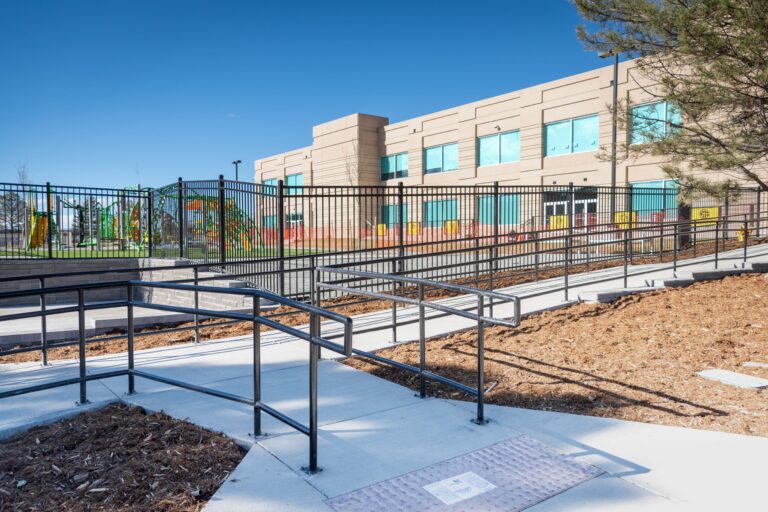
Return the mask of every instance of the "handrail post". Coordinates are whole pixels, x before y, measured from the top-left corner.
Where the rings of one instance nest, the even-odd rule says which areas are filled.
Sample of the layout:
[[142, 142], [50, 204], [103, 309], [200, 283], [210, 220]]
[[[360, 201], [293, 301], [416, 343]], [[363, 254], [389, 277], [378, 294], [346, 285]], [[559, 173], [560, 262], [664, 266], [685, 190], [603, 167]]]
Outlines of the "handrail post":
[[538, 282], [539, 278], [540, 254], [540, 241], [539, 243], [540, 236], [540, 232], [537, 228], [534, 231], [534, 269], [535, 281]]
[[84, 292], [81, 287], [78, 291], [78, 331], [79, 353], [79, 386], [80, 398], [79, 403], [83, 405], [88, 403], [86, 388], [86, 354], [85, 331], [85, 311]]
[[484, 317], [484, 299], [483, 295], [478, 295], [478, 300], [477, 307], [478, 313], [477, 336], [477, 348], [478, 352], [477, 367], [477, 408], [476, 417], [474, 421], [476, 424], [481, 425], [487, 422], [484, 417], [484, 328], [484, 322], [482, 318]]
[[625, 229], [624, 237], [624, 241], [623, 276], [623, 287], [626, 288], [628, 287], [628, 249], [629, 245], [628, 230]]
[[673, 234], [674, 238], [673, 245], [673, 273], [676, 274], [677, 268], [677, 264], [678, 242], [678, 225], [676, 222], [674, 225]]
[[[48, 366], [48, 339], [47, 332], [46, 295], [43, 291], [40, 295], [41, 327], [41, 344], [42, 366]], [[42, 291], [45, 287], [45, 278], [41, 277], [39, 280], [39, 286]]]
[[744, 214], [743, 233], [743, 257], [742, 268], [746, 267], [748, 248], [748, 240], [749, 236], [748, 229], [748, 223], [747, 216], [748, 215]]
[[759, 238], [761, 235], [761, 188], [757, 187], [756, 212], [756, 217], [755, 236]]
[[423, 283], [418, 283], [419, 315], [419, 367], [420, 391], [419, 395], [422, 399], [426, 397], [426, 380], [424, 374], [426, 367], [425, 326], [425, 312], [424, 299], [425, 301], [424, 287]]
[[474, 242], [475, 247], [474, 256], [475, 261], [474, 270], [474, 275], [475, 287], [479, 287], [479, 277], [480, 273], [479, 268], [479, 261], [480, 257], [479, 252], [479, 243], [480, 239], [476, 235]]
[[[199, 293], [196, 287], [193, 293], [194, 293], [194, 307], [196, 311], [194, 315], [194, 343], [200, 343], [200, 337], [199, 316], [197, 312], [199, 305]], [[193, 269], [194, 277], [194, 283], [195, 287], [199, 286], [199, 269], [196, 265]]]
[[135, 328], [134, 323], [134, 308], [133, 304], [134, 296], [134, 289], [133, 285], [129, 284], [127, 286], [127, 317], [128, 323], [127, 332], [128, 366], [128, 394], [131, 395], [135, 393], [134, 362], [134, 332]]
[[715, 225], [715, 259], [714, 261], [715, 269], [718, 269], [719, 257], [719, 248], [720, 226], [720, 219], [717, 217]]
[[[320, 357], [320, 346], [310, 340], [309, 375], [309, 438], [310, 448], [309, 465], [307, 469], [308, 473], [313, 474], [319, 471], [317, 460], [318, 442], [318, 409], [317, 405], [318, 397], [318, 361]], [[312, 312], [310, 315], [310, 336], [314, 338], [319, 336], [319, 319], [316, 313]]]
[[[393, 298], [392, 303], [391, 317], [392, 325], [392, 332], [393, 338], [392, 343], [397, 345], [397, 301]], [[397, 295], [397, 283], [395, 280], [391, 280], [391, 292], [394, 298]], [[392, 260], [392, 273], [396, 275], [396, 266], [397, 262], [394, 260]]]
[[569, 299], [569, 271], [570, 249], [571, 238], [566, 234], [566, 242], [564, 264], [564, 300], [567, 302]]
[[261, 324], [256, 320], [261, 316], [260, 299], [257, 295], [252, 297], [253, 305], [253, 366], [253, 412], [254, 416], [253, 421], [253, 438], [262, 435], [261, 424], [261, 409], [260, 405], [261, 397], [261, 377], [260, 330]]

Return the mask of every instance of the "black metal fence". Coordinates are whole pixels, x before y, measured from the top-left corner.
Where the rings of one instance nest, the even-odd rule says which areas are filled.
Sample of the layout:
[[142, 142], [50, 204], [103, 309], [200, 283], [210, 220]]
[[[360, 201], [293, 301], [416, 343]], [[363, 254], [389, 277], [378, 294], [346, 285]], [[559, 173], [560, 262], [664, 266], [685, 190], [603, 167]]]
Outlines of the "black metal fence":
[[[437, 269], [428, 277], [457, 278], [469, 276], [462, 263], [488, 250], [501, 257], [521, 252], [536, 253], [557, 247], [557, 237], [564, 234], [585, 235], [593, 241], [608, 241], [623, 229], [630, 230], [637, 239], [644, 240], [670, 223], [690, 221], [694, 225], [689, 238], [681, 237], [682, 243], [703, 243], [712, 238], [703, 230], [718, 218], [745, 218], [758, 237], [764, 234], [758, 218], [768, 210], [758, 189], [735, 189], [723, 198], [703, 196], [682, 204], [678, 190], [668, 182], [659, 187], [637, 185], [617, 188], [586, 186], [504, 186], [496, 184], [465, 186], [285, 186], [281, 180], [276, 186], [224, 180], [222, 176], [218, 180], [182, 181], [154, 189], [105, 189], [43, 185], [0, 184], [0, 258], [110, 258], [151, 257], [180, 258], [211, 265], [219, 270], [244, 277], [254, 286], [287, 296], [307, 298], [313, 267], [399, 257], [396, 271], [403, 272], [408, 256], [419, 255], [421, 264]], [[633, 254], [655, 254], [666, 249], [663, 240], [631, 246]], [[519, 258], [496, 262], [495, 272], [521, 265]], [[609, 245], [595, 258], [613, 258]], [[730, 230], [723, 238], [736, 236]]]

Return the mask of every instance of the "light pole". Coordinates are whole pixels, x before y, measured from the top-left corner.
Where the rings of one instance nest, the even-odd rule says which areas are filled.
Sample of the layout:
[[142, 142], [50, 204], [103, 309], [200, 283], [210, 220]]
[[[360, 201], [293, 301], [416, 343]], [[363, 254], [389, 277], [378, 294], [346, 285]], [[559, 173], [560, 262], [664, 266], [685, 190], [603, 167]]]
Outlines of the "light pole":
[[236, 160], [231, 163], [235, 166], [235, 181], [239, 181], [239, 169], [238, 165], [242, 163], [241, 160]]
[[618, 92], [618, 76], [619, 54], [616, 52], [609, 52], [598, 55], [601, 59], [613, 56], [613, 66], [612, 93], [612, 127], [611, 150], [611, 189], [610, 212], [610, 223], [615, 223], [616, 203], [616, 182], [617, 160], [617, 114]]

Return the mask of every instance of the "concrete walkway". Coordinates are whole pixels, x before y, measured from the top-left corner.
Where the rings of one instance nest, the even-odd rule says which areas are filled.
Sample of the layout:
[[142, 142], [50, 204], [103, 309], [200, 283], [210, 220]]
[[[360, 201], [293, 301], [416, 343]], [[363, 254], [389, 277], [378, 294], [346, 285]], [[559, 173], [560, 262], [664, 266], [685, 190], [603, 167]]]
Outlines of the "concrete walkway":
[[[137, 378], [137, 395], [126, 396], [126, 377], [89, 382], [87, 395], [94, 406], [118, 399], [170, 414], [222, 432], [252, 447], [242, 463], [209, 503], [206, 510], [329, 510], [324, 500], [525, 434], [565, 454], [603, 469], [606, 473], [530, 508], [535, 511], [546, 510], [765, 510], [763, 465], [768, 458], [768, 439], [565, 414], [494, 406], [487, 406], [488, 425], [471, 424], [474, 404], [429, 398], [421, 400], [407, 389], [327, 359], [319, 365], [320, 464], [325, 470], [310, 477], [299, 469], [307, 463], [308, 443], [305, 436], [264, 415], [265, 436], [252, 439], [252, 413], [247, 406]], [[153, 373], [250, 397], [252, 388], [250, 339], [234, 339], [137, 352], [135, 366]], [[308, 345], [277, 332], [263, 333], [263, 401], [300, 421], [307, 423], [308, 369]], [[77, 386], [64, 387], [0, 401], [0, 436], [59, 415], [79, 412]], [[46, 369], [34, 364], [0, 365], [0, 391], [78, 375], [76, 361], [58, 361]], [[513, 287], [502, 291], [523, 296], [523, 313], [562, 305], [563, 291], [555, 291], [561, 278]], [[571, 277], [573, 298], [581, 291], [619, 287], [623, 278], [621, 267]], [[473, 324], [453, 316], [427, 321], [427, 335], [444, 334]], [[355, 348], [374, 349], [391, 344], [391, 330], [355, 335]], [[126, 367], [125, 354], [88, 359], [88, 373]], [[355, 329], [389, 324], [389, 311], [356, 316]], [[647, 279], [670, 278], [672, 271], [648, 266], [631, 268], [633, 273], [646, 269], [649, 273], [631, 280], [640, 285]], [[417, 338], [416, 323], [399, 328], [398, 341]], [[440, 301], [469, 308], [475, 303], [474, 298], [456, 297]], [[768, 261], [768, 249], [757, 246], [749, 252], [755, 261]], [[400, 319], [415, 319], [415, 307], [400, 310]], [[508, 317], [512, 306], [498, 305], [494, 315]], [[333, 334], [338, 328], [330, 324], [322, 326], [325, 335]], [[699, 262], [686, 270], [711, 268], [711, 264]], [[599, 277], [607, 281], [598, 285], [589, 284]], [[736, 263], [723, 261], [721, 268]]]

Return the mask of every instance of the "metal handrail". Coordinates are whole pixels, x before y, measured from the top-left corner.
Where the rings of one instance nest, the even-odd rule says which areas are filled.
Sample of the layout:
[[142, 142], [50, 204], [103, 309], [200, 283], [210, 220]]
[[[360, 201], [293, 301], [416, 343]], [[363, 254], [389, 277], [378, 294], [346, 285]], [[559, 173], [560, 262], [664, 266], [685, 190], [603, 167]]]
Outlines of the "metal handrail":
[[[420, 397], [426, 398], [426, 379], [434, 380], [475, 396], [477, 405], [475, 423], [485, 424], [484, 407], [485, 383], [484, 378], [484, 332], [486, 324], [510, 327], [516, 327], [520, 325], [521, 309], [519, 297], [512, 295], [460, 285], [438, 282], [425, 279], [400, 276], [391, 274], [341, 269], [331, 266], [316, 267], [314, 275], [314, 302], [320, 305], [320, 290], [325, 288], [368, 297], [392, 301], [392, 321], [393, 343], [397, 343], [397, 303], [403, 303], [417, 306], [419, 313], [419, 366], [417, 367], [396, 361], [374, 353], [352, 348], [353, 353], [403, 370], [418, 374], [420, 383]], [[454, 380], [426, 370], [426, 344], [425, 311], [427, 307], [435, 310], [473, 320], [477, 322], [477, 358], [476, 387], [472, 388]], [[473, 314], [468, 311], [425, 300], [425, 287], [433, 287], [477, 296], [477, 314]], [[388, 294], [357, 289], [324, 282], [321, 278], [323, 273], [335, 273], [363, 278], [387, 280], [392, 283], [392, 294]], [[513, 315], [511, 320], [493, 318], [485, 315], [485, 298], [513, 303]], [[396, 284], [405, 284], [416, 285], [418, 290], [418, 299], [395, 295]]]
[[[62, 286], [0, 293], [0, 299], [12, 298], [29, 295], [44, 295], [66, 291], [76, 291], [78, 296], [77, 306], [0, 316], [0, 321], [24, 318], [41, 317], [73, 311], [78, 313], [79, 376], [1, 392], [0, 399], [79, 383], [81, 404], [87, 403], [87, 381], [122, 376], [128, 376], [128, 394], [135, 394], [135, 376], [253, 406], [254, 436], [261, 435], [261, 415], [262, 411], [309, 437], [310, 441], [308, 472], [318, 472], [317, 455], [318, 440], [317, 397], [318, 365], [321, 347], [348, 356], [352, 354], [352, 319], [334, 312], [267, 292], [253, 289], [224, 289], [216, 287], [128, 280], [130, 281]], [[219, 318], [227, 318], [253, 322], [253, 370], [254, 380], [253, 399], [135, 369], [134, 344], [134, 307], [168, 311], [178, 311]], [[309, 426], [304, 425], [263, 402], [261, 398], [261, 384], [260, 325], [264, 325], [309, 342], [310, 349], [309, 360]], [[86, 375], [85, 311], [124, 306], [128, 309], [127, 351], [128, 359], [127, 369]], [[134, 292], [138, 287], [171, 289], [181, 291], [198, 291], [251, 296], [253, 300], [253, 314], [208, 309], [170, 306], [150, 303], [134, 299]], [[261, 315], [260, 297], [308, 313], [310, 320], [309, 333], [278, 323]], [[127, 295], [125, 300], [91, 304], [85, 302], [85, 291], [100, 288], [116, 287], [121, 285], [126, 287]], [[320, 317], [342, 323], [344, 344], [335, 343], [320, 336]], [[44, 351], [47, 347], [37, 347]]]

